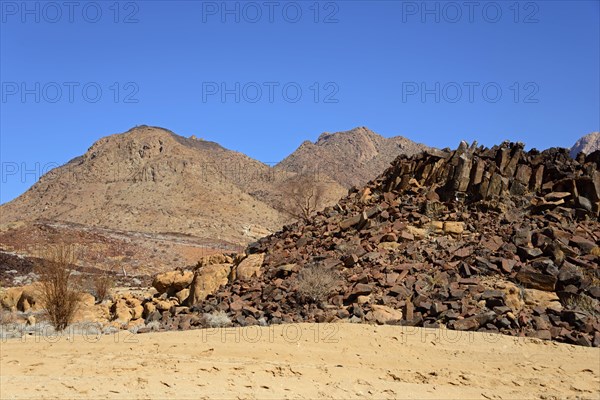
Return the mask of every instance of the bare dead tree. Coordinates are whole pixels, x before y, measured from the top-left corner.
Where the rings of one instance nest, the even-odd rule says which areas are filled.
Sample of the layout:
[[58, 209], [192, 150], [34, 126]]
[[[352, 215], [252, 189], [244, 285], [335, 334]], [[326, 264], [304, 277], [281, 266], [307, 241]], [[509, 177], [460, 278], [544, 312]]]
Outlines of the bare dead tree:
[[315, 177], [308, 174], [296, 176], [290, 179], [283, 185], [283, 195], [284, 211], [293, 217], [300, 220], [308, 221], [313, 213], [321, 208], [324, 199], [325, 191], [325, 187], [323, 182], [319, 182]]

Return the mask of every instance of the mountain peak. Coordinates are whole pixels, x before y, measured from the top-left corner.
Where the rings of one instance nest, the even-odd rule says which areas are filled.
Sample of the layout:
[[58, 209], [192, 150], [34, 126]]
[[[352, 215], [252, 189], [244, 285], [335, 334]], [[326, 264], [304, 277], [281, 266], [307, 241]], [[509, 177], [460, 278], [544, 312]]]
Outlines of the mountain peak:
[[372, 140], [376, 138], [384, 138], [366, 127], [362, 126], [361, 127], [357, 127], [347, 131], [342, 131], [334, 133], [325, 132], [320, 135], [315, 143], [318, 145], [323, 144], [331, 140], [342, 140], [350, 138], [368, 138]]
[[249, 186], [260, 184], [249, 178], [256, 176], [267, 176], [269, 167], [240, 153], [228, 150], [213, 142], [182, 137], [167, 129], [148, 126], [137, 126], [123, 133], [115, 134], [99, 139], [82, 155], [43, 176], [36, 184], [20, 197], [2, 206], [0, 224], [23, 219], [47, 219], [128, 231], [157, 233], [166, 232], [184, 233], [204, 237], [224, 237], [232, 243], [243, 243], [248, 239], [243, 227], [263, 234], [280, 227], [285, 218], [281, 213], [260, 199], [251, 196]]
[[334, 178], [346, 188], [357, 185], [364, 185], [381, 171], [388, 167], [390, 162], [401, 154], [412, 155], [423, 150], [427, 147], [402, 137], [386, 138], [361, 125], [350, 130], [333, 133], [325, 132], [320, 135], [315, 143], [305, 141], [297, 150], [281, 162], [277, 167], [289, 170], [300, 170], [304, 166], [310, 165], [329, 176]]
[[589, 154], [597, 150], [600, 150], [600, 132], [593, 132], [580, 138], [573, 146], [570, 153], [571, 157], [575, 158], [579, 152], [583, 152]]

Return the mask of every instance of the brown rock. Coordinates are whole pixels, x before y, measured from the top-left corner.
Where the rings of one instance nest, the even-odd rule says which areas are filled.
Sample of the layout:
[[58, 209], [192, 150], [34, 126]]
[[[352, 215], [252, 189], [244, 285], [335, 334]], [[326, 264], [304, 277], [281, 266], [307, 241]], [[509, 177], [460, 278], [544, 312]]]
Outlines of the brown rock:
[[445, 233], [460, 234], [464, 233], [464, 222], [444, 222], [443, 229]]
[[461, 320], [457, 320], [453, 322], [454, 329], [459, 330], [475, 330], [488, 322], [493, 320], [496, 314], [493, 312], [489, 312], [485, 313], [479, 314]]
[[157, 310], [156, 305], [152, 302], [148, 301], [146, 302], [145, 302], [143, 306], [144, 308], [143, 317], [146, 318]]
[[504, 272], [509, 273], [511, 273], [514, 266], [515, 266], [516, 262], [515, 260], [503, 259], [501, 261], [501, 268]]
[[22, 295], [23, 291], [23, 287], [13, 287], [11, 288], [7, 288], [2, 291], [0, 295], [0, 303], [1, 307], [13, 311], [17, 311], [17, 306]]
[[190, 292], [190, 290], [189, 288], [185, 288], [175, 294], [175, 299], [176, 297], [179, 303], [179, 304], [183, 304], [189, 296]]
[[395, 242], [397, 241], [397, 237], [396, 234], [392, 233], [387, 233], [389, 234], [385, 234], [381, 239], [381, 242]]
[[[339, 225], [341, 229], [345, 230], [353, 226], [358, 224], [363, 216], [362, 214], [358, 214], [354, 216], [346, 219], [340, 222]], [[365, 218], [366, 220], [366, 215]]]
[[[192, 306], [204, 300], [207, 296], [215, 293], [219, 288], [227, 283], [231, 268], [231, 264], [214, 264], [199, 268], [196, 270], [194, 276], [186, 302], [187, 306]], [[252, 265], [248, 264], [243, 271], [247, 273], [250, 269]], [[240, 272], [239, 268], [246, 259], [238, 266], [238, 275]], [[265, 257], [263, 253], [261, 259]]]
[[570, 239], [570, 245], [575, 246], [582, 250], [585, 254], [590, 254], [592, 251], [596, 246], [596, 244], [592, 241], [587, 239], [580, 236], [575, 236]]
[[352, 267], [354, 265], [358, 262], [359, 258], [356, 254], [351, 254], [349, 255], [344, 257], [343, 259], [344, 265], [348, 267]]
[[193, 279], [194, 273], [191, 271], [169, 271], [161, 274], [157, 274], [154, 278], [152, 285], [158, 292], [159, 294], [166, 293], [172, 295], [189, 286]]
[[557, 280], [557, 278], [553, 276], [547, 275], [529, 270], [523, 269], [517, 273], [516, 278], [518, 280], [525, 286], [529, 288], [542, 290], [547, 291], [554, 291]]
[[19, 311], [26, 312], [30, 310], [37, 310], [43, 308], [42, 299], [41, 288], [39, 283], [34, 283], [34, 284], [26, 286], [22, 288], [22, 292], [17, 304], [17, 308]]
[[367, 284], [360, 283], [356, 284], [353, 290], [353, 294], [358, 295], [366, 295], [370, 294], [373, 290], [373, 286], [368, 284]]
[[242, 310], [244, 306], [244, 302], [238, 299], [231, 303], [230, 304], [230, 310], [233, 312], [238, 312]]
[[165, 300], [159, 300], [155, 302], [155, 306], [156, 310], [161, 312], [166, 311], [168, 311], [174, 304], [173, 302]]
[[550, 193], [549, 193], [544, 196], [544, 200], [551, 202], [568, 198], [572, 196], [572, 193], [568, 192], [552, 192]]
[[262, 266], [265, 257], [265, 253], [259, 253], [257, 254], [252, 254], [248, 256], [239, 263], [235, 268], [235, 274], [237, 279], [242, 280], [248, 280], [255, 276], [259, 277], [262, 273]]
[[404, 240], [413, 241], [415, 240], [415, 236], [407, 230], [404, 230], [400, 232], [400, 238]]
[[372, 305], [371, 308], [375, 321], [380, 324], [384, 324], [390, 321], [398, 321], [402, 320], [403, 315], [401, 311], [386, 306], [380, 305]]
[[550, 331], [551, 330], [539, 330], [534, 333], [534, 336], [539, 339], [546, 340], [550, 340], [552, 339], [552, 335]]
[[124, 324], [129, 322], [132, 318], [133, 313], [126, 301], [126, 300], [122, 299], [118, 299], [111, 307], [111, 312], [113, 316], [113, 320], [117, 321]]
[[532, 170], [530, 166], [524, 164], [520, 164], [517, 168], [515, 179], [521, 183], [528, 186], [532, 172]]

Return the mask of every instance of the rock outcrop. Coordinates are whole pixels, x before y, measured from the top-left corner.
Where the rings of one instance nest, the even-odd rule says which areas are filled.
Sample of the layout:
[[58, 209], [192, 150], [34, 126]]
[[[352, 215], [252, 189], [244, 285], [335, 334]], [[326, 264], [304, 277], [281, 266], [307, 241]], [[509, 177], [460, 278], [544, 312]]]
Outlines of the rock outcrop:
[[[505, 143], [489, 149], [461, 143], [457, 150], [428, 151], [413, 157], [400, 156], [381, 176], [360, 190], [353, 190], [337, 204], [319, 213], [310, 222], [292, 225], [249, 246], [247, 254], [264, 256], [261, 272], [246, 280], [232, 280], [214, 296], [209, 296], [200, 307], [201, 312], [226, 311], [236, 325], [305, 321], [334, 321], [338, 319], [430, 327], [444, 326], [458, 330], [474, 330], [558, 340], [576, 344], [600, 346], [600, 226], [598, 221], [600, 193], [600, 151], [573, 160], [566, 149], [525, 152], [522, 144]], [[311, 301], [300, 292], [304, 268], [321, 268], [323, 275], [335, 274], [340, 282], [319, 301]]]

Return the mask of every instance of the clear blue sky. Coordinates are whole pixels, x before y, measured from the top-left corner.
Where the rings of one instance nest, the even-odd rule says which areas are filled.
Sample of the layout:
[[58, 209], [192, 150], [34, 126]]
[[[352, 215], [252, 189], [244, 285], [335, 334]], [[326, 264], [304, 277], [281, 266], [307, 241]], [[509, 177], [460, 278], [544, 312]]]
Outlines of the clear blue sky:
[[142, 124], [161, 126], [185, 136], [194, 134], [266, 162], [279, 161], [306, 139], [315, 140], [319, 134], [366, 126], [385, 136], [402, 135], [429, 145], [454, 148], [461, 139], [492, 145], [507, 139], [525, 141], [529, 147], [571, 146], [580, 136], [600, 129], [599, 1], [480, 1], [471, 8], [463, 2], [379, 1], [286, 1], [262, 2], [224, 2], [175, 1], [80, 1], [71, 8], [59, 2], [1, 1], [1, 131], [0, 152], [2, 167], [0, 202], [10, 201], [31, 186], [43, 171], [84, 153], [96, 139]]

